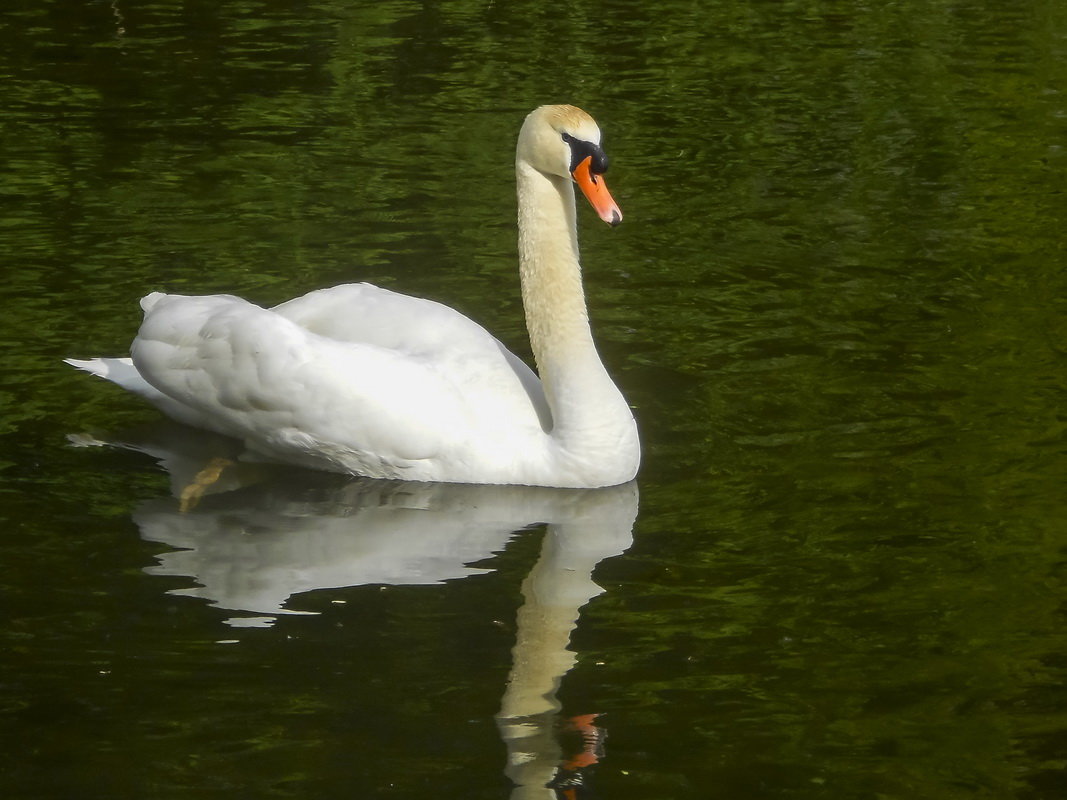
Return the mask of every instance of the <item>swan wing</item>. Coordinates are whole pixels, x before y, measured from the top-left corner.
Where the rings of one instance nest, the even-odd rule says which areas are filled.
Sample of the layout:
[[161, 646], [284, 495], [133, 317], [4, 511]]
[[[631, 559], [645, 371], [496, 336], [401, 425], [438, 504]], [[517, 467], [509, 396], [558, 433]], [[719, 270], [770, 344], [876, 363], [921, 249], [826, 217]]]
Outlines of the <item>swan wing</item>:
[[390, 467], [432, 459], [448, 449], [449, 439], [462, 433], [465, 421], [455, 390], [441, 373], [415, 359], [371, 345], [354, 345], [317, 336], [271, 311], [226, 295], [203, 298], [149, 295], [150, 305], [132, 350], [133, 363], [144, 378], [164, 395], [210, 419], [212, 429], [241, 438], [258, 452], [292, 461], [328, 461], [333, 468], [356, 468], [377, 476]]
[[458, 382], [433, 361], [373, 344], [346, 342], [319, 335], [278, 314], [231, 296], [190, 297], [154, 294], [145, 299], [146, 317], [132, 347], [133, 362], [142, 377], [166, 397], [195, 410], [212, 422], [206, 427], [244, 439], [251, 448], [269, 457], [379, 477], [418, 476], [420, 466], [460, 449], [475, 424], [463, 391], [468, 387], [462, 376]]
[[502, 408], [510, 406], [513, 419], [527, 416], [532, 405], [543, 431], [551, 430], [551, 413], [537, 374], [483, 327], [454, 309], [441, 303], [396, 292], [366, 283], [354, 283], [317, 290], [271, 308], [274, 312], [318, 335], [344, 342], [371, 344], [425, 360], [447, 370], [458, 380], [462, 377], [482, 394], [491, 391], [495, 403]]

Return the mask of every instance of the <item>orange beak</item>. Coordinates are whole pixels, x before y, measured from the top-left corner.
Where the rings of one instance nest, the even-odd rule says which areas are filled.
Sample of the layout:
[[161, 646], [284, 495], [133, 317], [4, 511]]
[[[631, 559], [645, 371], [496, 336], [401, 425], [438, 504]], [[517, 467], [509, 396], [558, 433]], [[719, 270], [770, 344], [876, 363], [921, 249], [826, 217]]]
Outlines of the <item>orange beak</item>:
[[607, 188], [602, 175], [595, 174], [591, 172], [592, 155], [582, 160], [572, 172], [572, 176], [586, 197], [602, 220], [613, 226], [618, 225], [622, 220], [622, 213]]

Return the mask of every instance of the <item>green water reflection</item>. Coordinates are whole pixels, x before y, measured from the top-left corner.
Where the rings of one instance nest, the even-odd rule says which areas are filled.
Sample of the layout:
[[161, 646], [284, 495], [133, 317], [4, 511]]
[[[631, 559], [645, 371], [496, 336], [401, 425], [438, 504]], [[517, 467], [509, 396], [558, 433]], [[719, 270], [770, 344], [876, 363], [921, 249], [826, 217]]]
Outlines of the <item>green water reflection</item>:
[[[614, 231], [581, 219], [587, 284], [600, 351], [639, 415], [646, 451], [633, 544], [605, 554], [593, 577], [606, 592], [584, 605], [570, 644], [578, 662], [559, 684], [560, 720], [591, 713], [610, 736], [586, 778], [600, 798], [1060, 797], [1067, 746], [1067, 636], [1064, 632], [1065, 286], [1067, 11], [1057, 2], [569, 2], [383, 2], [14, 2], [0, 12], [0, 296], [8, 364], [0, 376], [3, 642], [0, 646], [0, 790], [9, 797], [337, 797], [508, 797], [508, 737], [496, 723], [535, 572], [553, 540], [547, 512], [509, 516], [497, 541], [436, 583], [340, 580], [283, 599], [288, 614], [212, 605], [210, 568], [257, 580], [242, 546], [291, 541], [269, 525], [287, 517], [239, 492], [172, 520], [204, 522], [212, 512], [249, 528], [228, 553], [187, 566], [226, 537], [191, 540], [145, 532], [143, 510], [171, 503], [167, 473], [144, 453], [67, 446], [68, 433], [116, 433], [157, 416], [120, 392], [62, 367], [61, 357], [125, 353], [145, 291], [234, 292], [267, 304], [344, 280], [366, 280], [454, 304], [525, 353], [515, 266], [512, 148], [522, 114], [541, 102], [577, 102], [600, 120], [626, 224]], [[310, 514], [346, 484], [287, 478]], [[546, 763], [566, 758], [575, 735], [544, 732]], [[276, 616], [268, 627], [234, 627], [227, 619]]]

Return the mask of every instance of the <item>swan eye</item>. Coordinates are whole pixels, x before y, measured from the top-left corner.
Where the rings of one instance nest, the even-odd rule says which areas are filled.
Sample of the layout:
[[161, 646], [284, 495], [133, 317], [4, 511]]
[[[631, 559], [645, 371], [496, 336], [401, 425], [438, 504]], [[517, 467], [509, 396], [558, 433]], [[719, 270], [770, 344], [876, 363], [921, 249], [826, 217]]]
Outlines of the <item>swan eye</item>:
[[563, 141], [568, 144], [571, 153], [570, 170], [573, 173], [580, 163], [588, 157], [593, 158], [589, 170], [594, 174], [602, 174], [608, 170], [609, 160], [600, 145], [576, 138], [563, 131], [561, 135]]

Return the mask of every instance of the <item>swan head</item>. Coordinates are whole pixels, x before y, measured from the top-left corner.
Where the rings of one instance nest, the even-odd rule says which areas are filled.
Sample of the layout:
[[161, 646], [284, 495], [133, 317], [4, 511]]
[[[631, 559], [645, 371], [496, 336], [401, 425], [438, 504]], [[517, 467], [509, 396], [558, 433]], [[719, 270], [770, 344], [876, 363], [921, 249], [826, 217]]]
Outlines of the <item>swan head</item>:
[[622, 213], [607, 189], [603, 176], [608, 167], [608, 159], [601, 146], [601, 133], [594, 119], [583, 110], [571, 105], [546, 105], [536, 109], [527, 116], [520, 131], [516, 153], [517, 165], [527, 165], [547, 175], [568, 178], [575, 182], [601, 218], [614, 227], [622, 221]]

